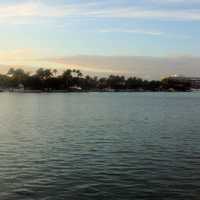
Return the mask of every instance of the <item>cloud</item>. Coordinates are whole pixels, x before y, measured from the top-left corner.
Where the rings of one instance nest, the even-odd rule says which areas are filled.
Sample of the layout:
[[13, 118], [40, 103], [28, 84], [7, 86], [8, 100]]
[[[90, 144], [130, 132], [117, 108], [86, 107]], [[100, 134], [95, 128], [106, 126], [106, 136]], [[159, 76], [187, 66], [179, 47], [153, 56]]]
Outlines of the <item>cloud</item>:
[[126, 29], [120, 28], [122, 29], [116, 28], [112, 28], [114, 29], [105, 29], [99, 30], [99, 32], [104, 33], [120, 33], [135, 34], [151, 36], [163, 36], [169, 38], [186, 39], [191, 39], [191, 36], [186, 35], [182, 34], [176, 35], [177, 34], [172, 34], [168, 32], [163, 32], [156, 30], [151, 30], [135, 29]]
[[45, 60], [49, 62], [61, 64], [64, 66], [73, 66], [89, 72], [93, 72], [95, 74], [107, 75], [112, 73], [117, 74], [122, 74], [126, 76], [137, 76], [150, 79], [159, 79], [163, 77], [175, 74], [190, 76], [200, 76], [200, 57], [184, 56], [157, 57], [137, 56], [99, 56], [91, 55], [85, 56], [71, 56], [60, 58], [50, 58]]
[[179, 3], [189, 4], [193, 4], [200, 3], [200, 1], [198, 0], [148, 0], [149, 3], [150, 1], [154, 3], [163, 4], [178, 4], [176, 3], [180, 4]]
[[100, 17], [118, 18], [143, 19], [147, 19], [166, 20], [187, 21], [199, 21], [200, 19], [200, 10], [192, 9], [188, 9], [170, 10], [158, 9], [160, 10], [154, 9], [148, 9], [132, 7], [133, 8], [117, 8], [104, 10], [93, 12], [93, 16]]
[[31, 73], [35, 71], [35, 68], [31, 66], [20, 65], [12, 64], [13, 65], [7, 64], [9, 65], [4, 64], [0, 64], [0, 73], [2, 74], [6, 74], [9, 70], [11, 68], [16, 68], [14, 69], [20, 68], [25, 70], [26, 71]]
[[38, 2], [31, 2], [27, 3], [22, 3], [7, 5], [1, 5], [0, 8], [0, 16], [1, 18], [12, 17], [58, 17], [68, 15], [74, 14], [73, 13], [78, 11], [78, 6], [73, 5], [75, 6], [66, 5], [61, 7], [62, 6], [49, 6], [49, 5]]
[[18, 62], [16, 61], [32, 60], [38, 58], [39, 54], [39, 52], [37, 53], [31, 49], [29, 48], [25, 48], [27, 49], [17, 49], [5, 51], [0, 51], [0, 61], [1, 63], [5, 61], [13, 61]]
[[165, 33], [158, 31], [149, 30], [135, 29], [103, 29], [101, 30], [100, 31], [100, 32], [105, 33], [111, 33], [113, 32], [126, 33], [141, 34], [146, 35], [157, 36], [162, 35]]
[[[180, 9], [182, 8], [172, 9], [156, 8], [137, 7], [132, 5], [127, 6], [126, 4], [120, 6], [116, 4], [114, 4], [107, 6], [101, 6], [104, 4], [90, 3], [68, 4], [60, 5], [62, 4], [51, 5], [44, 2], [36, 1], [32, 1], [28, 3], [27, 2], [23, 3], [10, 4], [6, 5], [2, 4], [0, 6], [0, 22], [6, 21], [7, 22], [12, 21], [16, 21], [32, 18], [49, 18], [78, 17], [82, 17], [105, 18], [118, 18], [141, 19], [146, 19], [165, 20], [198, 21], [200, 20], [200, 9], [192, 8], [194, 9]], [[168, 0], [168, 2], [175, 2], [182, 1], [184, 0]]]
[[7, 72], [10, 67], [21, 67], [28, 71], [32, 72], [36, 69], [40, 67], [52, 68], [56, 68], [61, 71], [67, 68], [76, 68], [82, 70], [86, 74], [102, 76], [107, 76], [111, 74], [116, 74], [128, 76], [136, 76], [148, 79], [159, 79], [167, 76], [176, 74], [188, 76], [200, 76], [200, 57], [196, 57], [184, 55], [182, 56], [176, 55], [165, 57], [136, 56], [112, 56], [90, 55], [79, 55], [73, 56], [57, 57], [53, 56], [41, 58], [40, 53], [36, 54], [33, 50], [29, 49], [18, 49], [12, 51], [0, 52], [0, 72]]

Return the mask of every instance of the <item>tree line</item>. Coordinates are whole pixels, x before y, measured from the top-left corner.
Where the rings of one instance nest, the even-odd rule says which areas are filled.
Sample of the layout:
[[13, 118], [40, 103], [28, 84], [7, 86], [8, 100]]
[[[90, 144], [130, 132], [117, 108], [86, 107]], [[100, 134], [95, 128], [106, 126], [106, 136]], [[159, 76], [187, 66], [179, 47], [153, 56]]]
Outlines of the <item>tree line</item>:
[[151, 80], [151, 81], [136, 77], [131, 77], [125, 78], [124, 76], [116, 75], [111, 75], [107, 77], [92, 77], [88, 75], [84, 76], [80, 70], [74, 69], [67, 69], [62, 72], [62, 74], [58, 74], [58, 71], [55, 69], [48, 69], [40, 68], [33, 73], [26, 72], [22, 69], [18, 68], [19, 69], [10, 68], [7, 74], [0, 74], [0, 88], [4, 89], [13, 88], [18, 88], [21, 84], [25, 89], [32, 90], [52, 91], [55, 90], [64, 90], [69, 91], [75, 88], [79, 88], [84, 91], [104, 91], [109, 90], [120, 91], [124, 90], [131, 91], [163, 91], [171, 89], [183, 91], [190, 89], [190, 83], [188, 82], [181, 83], [176, 81], [169, 78], [164, 79], [160, 81], [156, 80]]

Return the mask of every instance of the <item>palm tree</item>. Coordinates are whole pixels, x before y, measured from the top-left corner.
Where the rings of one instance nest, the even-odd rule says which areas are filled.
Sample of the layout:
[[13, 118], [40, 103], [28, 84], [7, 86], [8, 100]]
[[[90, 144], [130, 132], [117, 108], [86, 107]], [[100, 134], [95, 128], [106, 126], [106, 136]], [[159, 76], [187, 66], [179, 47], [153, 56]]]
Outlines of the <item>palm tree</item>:
[[58, 71], [56, 70], [58, 69], [53, 69], [53, 73], [56, 78], [56, 76]]
[[80, 70], [73, 69], [72, 72], [73, 73], [75, 77], [79, 78], [83, 76], [83, 75]]
[[8, 72], [7, 73], [10, 77], [11, 75], [11, 78], [14, 84], [14, 85], [18, 86], [16, 85], [21, 84], [28, 78], [29, 74], [27, 73], [22, 69], [18, 68], [19, 69], [10, 68]]
[[53, 73], [52, 75], [51, 69], [48, 69], [44, 70], [44, 79], [46, 80], [52, 77]]
[[7, 74], [12, 76], [14, 74], [15, 70], [14, 68], [10, 68], [7, 73]]
[[41, 80], [45, 79], [44, 78], [44, 69], [43, 68], [39, 68], [36, 72], [36, 76]]
[[66, 87], [68, 87], [68, 89], [71, 85], [71, 82], [73, 78], [72, 73], [73, 71], [70, 69], [68, 69], [64, 71], [62, 75], [62, 78], [65, 83]]
[[36, 71], [36, 76], [41, 80], [46, 80], [52, 77], [52, 73], [50, 69], [46, 69], [40, 68]]
[[78, 70], [76, 71], [78, 78], [81, 78], [83, 75], [80, 70]]

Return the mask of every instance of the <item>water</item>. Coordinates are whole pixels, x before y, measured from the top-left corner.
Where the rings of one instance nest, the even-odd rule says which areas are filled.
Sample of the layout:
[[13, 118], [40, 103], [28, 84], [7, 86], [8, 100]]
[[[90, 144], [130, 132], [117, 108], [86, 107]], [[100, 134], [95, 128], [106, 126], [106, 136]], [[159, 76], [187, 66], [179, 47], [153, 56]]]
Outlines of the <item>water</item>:
[[0, 98], [0, 200], [18, 200], [29, 199], [54, 200], [67, 199], [88, 200], [92, 199], [100, 200], [165, 199], [171, 200], [176, 199], [200, 199], [200, 93], [100, 93], [70, 94], [17, 94], [1, 93]]

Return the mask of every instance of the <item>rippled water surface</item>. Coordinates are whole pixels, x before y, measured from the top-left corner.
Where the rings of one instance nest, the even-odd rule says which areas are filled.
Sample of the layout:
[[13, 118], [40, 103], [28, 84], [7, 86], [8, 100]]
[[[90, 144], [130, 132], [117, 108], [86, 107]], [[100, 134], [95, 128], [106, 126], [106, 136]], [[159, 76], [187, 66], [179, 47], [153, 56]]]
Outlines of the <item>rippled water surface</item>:
[[82, 200], [101, 200], [164, 199], [179, 199], [183, 200], [200, 199], [200, 93], [100, 93], [70, 94], [17, 94], [1, 93], [0, 98], [0, 200], [42, 199], [47, 200], [73, 199]]

